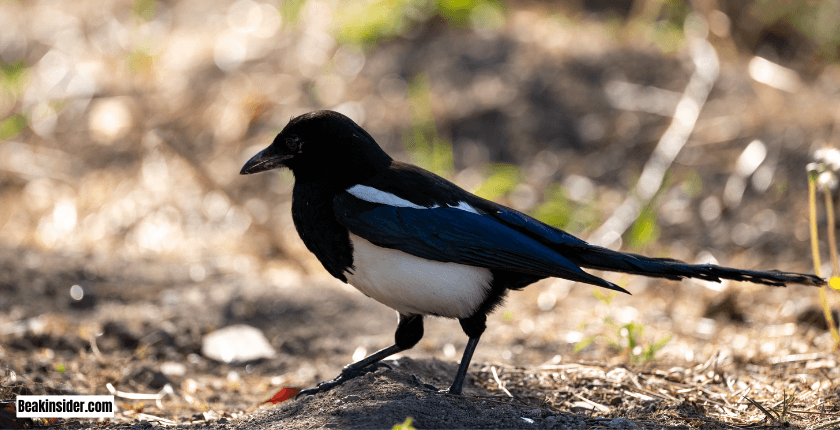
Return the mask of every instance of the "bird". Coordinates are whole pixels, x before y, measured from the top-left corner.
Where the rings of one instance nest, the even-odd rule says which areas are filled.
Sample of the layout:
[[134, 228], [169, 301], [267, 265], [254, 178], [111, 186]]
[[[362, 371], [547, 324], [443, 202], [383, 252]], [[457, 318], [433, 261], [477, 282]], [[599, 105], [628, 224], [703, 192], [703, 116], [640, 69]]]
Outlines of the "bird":
[[433, 316], [457, 319], [468, 340], [452, 384], [445, 393], [461, 395], [472, 356], [485, 329], [488, 314], [499, 307], [509, 290], [516, 291], [545, 278], [561, 278], [630, 294], [624, 288], [586, 272], [583, 268], [678, 280], [689, 278], [718, 282], [725, 279], [777, 286], [789, 284], [824, 285], [824, 279], [813, 275], [787, 272], [743, 270], [708, 264], [690, 264], [672, 259], [647, 257], [596, 246], [506, 206], [478, 197], [441, 177], [419, 167], [392, 159], [363, 128], [346, 116], [335, 111], [320, 110], [293, 117], [268, 146], [248, 160], [239, 173], [245, 175], [282, 168], [290, 169], [294, 177], [291, 212], [296, 230], [308, 250], [314, 254], [329, 274], [373, 299], [395, 310], [399, 316], [393, 344], [345, 366], [337, 377], [300, 392], [298, 396], [315, 395], [384, 365], [381, 360], [415, 346], [423, 336], [423, 317]]

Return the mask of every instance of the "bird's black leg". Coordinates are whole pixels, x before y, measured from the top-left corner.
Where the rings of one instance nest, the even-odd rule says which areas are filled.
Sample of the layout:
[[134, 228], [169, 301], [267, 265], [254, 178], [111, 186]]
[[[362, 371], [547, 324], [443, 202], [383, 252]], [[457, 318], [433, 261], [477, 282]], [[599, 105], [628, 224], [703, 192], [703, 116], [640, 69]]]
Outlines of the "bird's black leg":
[[463, 330], [468, 335], [469, 339], [467, 344], [454, 380], [448, 391], [451, 394], [460, 395], [464, 386], [467, 371], [472, 358], [473, 354], [481, 336], [486, 328], [486, 316], [483, 312], [470, 317], [459, 320]]
[[395, 344], [380, 350], [358, 361], [352, 363], [344, 367], [341, 373], [333, 380], [321, 382], [316, 387], [304, 390], [299, 393], [297, 397], [312, 395], [329, 390], [347, 381], [377, 369], [374, 365], [383, 359], [394, 354], [411, 348], [417, 344], [424, 334], [422, 316], [418, 315], [407, 316], [402, 314], [398, 314], [399, 318], [398, 326], [395, 335]]

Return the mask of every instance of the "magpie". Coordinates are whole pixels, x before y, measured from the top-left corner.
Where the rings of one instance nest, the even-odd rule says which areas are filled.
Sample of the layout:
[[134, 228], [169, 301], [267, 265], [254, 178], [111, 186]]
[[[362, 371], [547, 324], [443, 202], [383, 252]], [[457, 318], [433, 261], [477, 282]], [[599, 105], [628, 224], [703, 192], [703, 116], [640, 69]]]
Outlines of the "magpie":
[[288, 167], [294, 175], [291, 210], [294, 224], [303, 242], [331, 275], [399, 313], [394, 344], [346, 366], [339, 375], [299, 394], [312, 395], [329, 389], [376, 368], [382, 359], [415, 346], [422, 339], [424, 315], [457, 319], [469, 340], [448, 394], [461, 394], [471, 357], [486, 327], [487, 315], [500, 305], [508, 290], [519, 290], [539, 280], [553, 276], [627, 293], [623, 288], [586, 272], [582, 268], [618, 272], [675, 280], [693, 278], [718, 282], [724, 279], [780, 286], [792, 283], [820, 286], [826, 282], [817, 276], [787, 272], [742, 270], [707, 264], [697, 265], [666, 258], [651, 258], [595, 246], [515, 210], [471, 194], [446, 179], [411, 164], [393, 160], [366, 131], [349, 118], [334, 111], [320, 110], [293, 118], [267, 148], [254, 155], [242, 168], [240, 174], [249, 174]]

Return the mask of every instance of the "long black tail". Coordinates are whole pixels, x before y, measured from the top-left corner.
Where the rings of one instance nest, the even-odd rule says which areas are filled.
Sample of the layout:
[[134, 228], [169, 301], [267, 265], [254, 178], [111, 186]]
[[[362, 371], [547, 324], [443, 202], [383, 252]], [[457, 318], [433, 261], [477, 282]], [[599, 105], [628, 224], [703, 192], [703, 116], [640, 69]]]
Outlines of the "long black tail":
[[678, 260], [662, 258], [651, 258], [635, 254], [619, 252], [604, 248], [591, 245], [587, 246], [579, 246], [573, 245], [564, 247], [561, 253], [570, 260], [581, 267], [600, 270], [679, 280], [686, 278], [694, 278], [716, 282], [720, 282], [725, 279], [763, 284], [774, 286], [784, 286], [788, 284], [799, 284], [815, 286], [822, 286], [826, 284], [825, 280], [814, 275], [778, 271], [776, 270], [764, 271], [744, 270], [724, 267], [708, 264], [689, 264]]

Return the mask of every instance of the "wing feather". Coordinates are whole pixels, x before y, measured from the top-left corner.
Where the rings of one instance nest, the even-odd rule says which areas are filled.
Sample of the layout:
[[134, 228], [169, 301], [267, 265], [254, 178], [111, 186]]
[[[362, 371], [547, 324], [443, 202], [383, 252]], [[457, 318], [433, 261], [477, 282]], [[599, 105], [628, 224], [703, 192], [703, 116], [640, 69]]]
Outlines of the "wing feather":
[[348, 193], [341, 193], [335, 198], [333, 206], [336, 219], [352, 233], [365, 239], [378, 246], [399, 250], [415, 256], [435, 261], [455, 263], [515, 272], [542, 277], [558, 277], [591, 284], [625, 292], [621, 287], [589, 274], [560, 254], [535, 240], [507, 226], [490, 215], [483, 215], [450, 207], [419, 208], [411, 207], [398, 207], [364, 201]]

